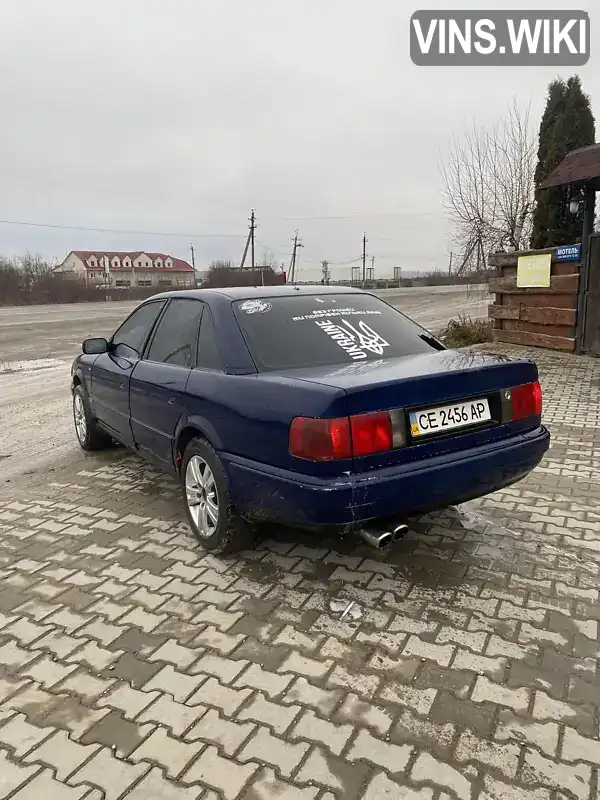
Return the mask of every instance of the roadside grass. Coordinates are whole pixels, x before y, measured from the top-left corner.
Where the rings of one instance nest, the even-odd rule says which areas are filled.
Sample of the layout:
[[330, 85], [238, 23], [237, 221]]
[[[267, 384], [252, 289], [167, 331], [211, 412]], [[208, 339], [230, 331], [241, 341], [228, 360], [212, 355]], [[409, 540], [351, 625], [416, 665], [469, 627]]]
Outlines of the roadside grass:
[[485, 319], [478, 319], [474, 320], [465, 315], [460, 315], [455, 319], [450, 320], [447, 326], [441, 333], [440, 338], [445, 345], [450, 348], [461, 348], [492, 341], [493, 340], [492, 327], [489, 320]]

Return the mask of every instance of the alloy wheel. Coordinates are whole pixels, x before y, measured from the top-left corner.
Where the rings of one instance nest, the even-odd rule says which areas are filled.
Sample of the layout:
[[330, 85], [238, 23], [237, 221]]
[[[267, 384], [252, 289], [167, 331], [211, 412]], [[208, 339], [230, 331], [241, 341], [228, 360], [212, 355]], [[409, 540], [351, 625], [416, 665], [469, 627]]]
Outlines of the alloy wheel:
[[218, 494], [214, 476], [207, 462], [201, 456], [195, 455], [190, 458], [186, 468], [185, 481], [186, 499], [190, 515], [200, 536], [208, 539], [214, 535], [219, 521], [219, 507]]
[[77, 436], [80, 442], [81, 443], [85, 442], [87, 434], [87, 425], [85, 408], [83, 399], [79, 393], [74, 395], [73, 405], [74, 419]]

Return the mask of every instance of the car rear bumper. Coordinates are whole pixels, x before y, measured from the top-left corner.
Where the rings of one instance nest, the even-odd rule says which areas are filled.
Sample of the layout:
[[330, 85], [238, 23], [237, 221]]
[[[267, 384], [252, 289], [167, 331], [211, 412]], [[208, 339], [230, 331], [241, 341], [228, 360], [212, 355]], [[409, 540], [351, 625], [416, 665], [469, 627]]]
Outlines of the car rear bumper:
[[537, 466], [549, 448], [550, 433], [543, 426], [533, 431], [513, 436], [509, 439], [420, 462], [373, 471], [368, 474], [331, 479], [321, 479], [273, 468], [233, 456], [222, 454], [229, 477], [232, 497], [238, 506], [270, 519], [274, 518], [300, 525], [346, 525], [380, 518], [423, 513], [486, 495], [522, 479]]

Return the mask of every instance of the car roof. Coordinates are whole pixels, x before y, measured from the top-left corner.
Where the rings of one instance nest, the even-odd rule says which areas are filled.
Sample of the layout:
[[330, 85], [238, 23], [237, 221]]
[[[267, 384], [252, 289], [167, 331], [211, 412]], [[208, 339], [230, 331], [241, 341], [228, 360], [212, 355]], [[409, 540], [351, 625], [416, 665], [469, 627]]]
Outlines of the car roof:
[[210, 288], [204, 289], [189, 289], [167, 292], [157, 295], [153, 295], [151, 299], [170, 297], [180, 297], [198, 299], [219, 296], [228, 298], [232, 300], [239, 300], [269, 297], [310, 295], [321, 294], [364, 294], [361, 290], [353, 287], [343, 286], [324, 286], [319, 284], [305, 285], [300, 286], [287, 284], [286, 285], [247, 287], [227, 287], [214, 289]]

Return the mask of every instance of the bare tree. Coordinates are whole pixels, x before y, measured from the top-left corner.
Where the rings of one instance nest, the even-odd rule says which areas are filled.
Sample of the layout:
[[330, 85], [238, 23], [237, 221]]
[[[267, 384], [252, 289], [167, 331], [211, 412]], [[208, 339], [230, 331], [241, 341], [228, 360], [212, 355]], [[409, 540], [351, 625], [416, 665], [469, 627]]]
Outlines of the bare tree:
[[14, 259], [6, 258], [0, 254], [0, 305], [11, 305], [16, 303], [19, 298], [21, 287], [20, 273]]
[[52, 268], [52, 264], [45, 259], [40, 255], [26, 251], [17, 259], [18, 267], [21, 273], [21, 285], [25, 292], [30, 292], [46, 278], [51, 274]]
[[265, 249], [260, 260], [259, 264], [262, 266], [269, 267], [275, 271], [280, 268], [280, 263], [277, 259], [273, 251]]
[[536, 138], [530, 123], [530, 106], [522, 111], [514, 100], [507, 117], [496, 128], [490, 142], [494, 167], [492, 175], [497, 214], [497, 223], [496, 228], [501, 237], [499, 242], [501, 246], [507, 246], [519, 250], [527, 246], [530, 239], [534, 201], [534, 180], [536, 157]]
[[218, 259], [210, 263], [209, 269], [212, 270], [221, 269], [225, 269], [229, 270], [233, 268], [231, 260]]
[[[9, 258], [0, 255], [0, 306], [55, 303], [65, 303], [84, 302], [106, 300], [106, 292], [99, 293], [93, 285], [86, 284], [85, 280], [78, 280], [66, 275], [53, 273], [52, 269], [55, 263], [39, 255], [26, 252], [21, 255]], [[114, 292], [110, 299], [142, 299], [162, 290], [156, 287]]]
[[505, 117], [489, 128], [474, 123], [459, 137], [453, 137], [446, 161], [440, 164], [443, 202], [453, 231], [453, 238], [461, 254], [456, 263], [456, 273], [479, 272], [486, 269], [487, 254], [491, 251], [525, 248], [529, 239], [534, 201], [535, 135], [531, 128], [529, 108], [522, 110], [514, 100]]

